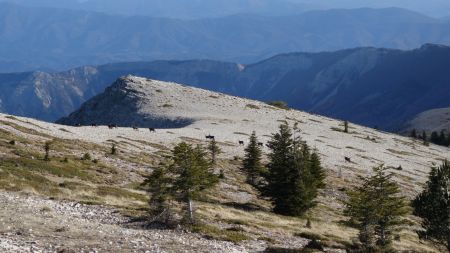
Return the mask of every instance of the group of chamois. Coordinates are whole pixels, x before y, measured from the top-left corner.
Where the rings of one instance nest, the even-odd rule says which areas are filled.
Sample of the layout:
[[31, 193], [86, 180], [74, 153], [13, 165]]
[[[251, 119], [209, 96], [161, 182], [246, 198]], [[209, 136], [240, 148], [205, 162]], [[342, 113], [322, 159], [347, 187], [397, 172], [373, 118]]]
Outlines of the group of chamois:
[[[109, 124], [106, 126], [110, 129], [113, 129], [118, 128], [118, 125], [116, 124]], [[214, 136], [210, 134], [208, 135], [207, 135], [204, 137], [208, 140], [215, 140], [215, 136]], [[156, 133], [156, 128], [148, 128], [150, 132]], [[239, 145], [244, 146], [245, 144], [245, 142], [241, 140], [238, 141]], [[139, 127], [135, 126], [131, 127], [136, 131], [139, 131]], [[96, 124], [90, 124], [91, 127], [97, 127], [100, 125]], [[260, 142], [257, 144], [261, 147], [265, 146], [264, 145], [264, 143]], [[78, 123], [79, 124], [75, 124], [76, 127], [81, 127], [82, 125]]]
[[[210, 135], [206, 135], [205, 138], [208, 140], [215, 140], [215, 136], [208, 134]], [[238, 141], [239, 145], [244, 146], [245, 144], [245, 142], [241, 140]], [[258, 146], [263, 147], [264, 145], [264, 143], [260, 142], [259, 141]]]
[[[118, 125], [116, 124], [109, 124], [106, 126], [110, 129], [118, 128]], [[148, 128], [150, 132], [156, 132], [156, 129], [154, 128]], [[137, 126], [133, 126], [132, 128], [137, 131], [139, 131], [139, 128]], [[90, 124], [91, 127], [97, 127], [100, 125], [94, 124]], [[79, 124], [75, 124], [76, 127], [81, 127], [82, 125], [78, 123]]]
[[[216, 139], [214, 135], [209, 134], [205, 136], [206, 139], [211, 141]], [[106, 126], [110, 129], [118, 128], [118, 125], [116, 124], [109, 124]], [[244, 146], [245, 144], [245, 142], [241, 140], [239, 140], [238, 143], [240, 146]], [[150, 132], [156, 133], [156, 128], [148, 128]], [[345, 157], [345, 161], [348, 162], [352, 162], [350, 157]], [[136, 126], [131, 127], [136, 131], [139, 131], [139, 128]], [[264, 143], [260, 142], [258, 142], [258, 146], [263, 147], [264, 145]], [[91, 127], [98, 127], [98, 125], [96, 124], [90, 124]], [[83, 126], [81, 124], [76, 124], [75, 126], [79, 127]], [[266, 146], [268, 146], [267, 143]]]

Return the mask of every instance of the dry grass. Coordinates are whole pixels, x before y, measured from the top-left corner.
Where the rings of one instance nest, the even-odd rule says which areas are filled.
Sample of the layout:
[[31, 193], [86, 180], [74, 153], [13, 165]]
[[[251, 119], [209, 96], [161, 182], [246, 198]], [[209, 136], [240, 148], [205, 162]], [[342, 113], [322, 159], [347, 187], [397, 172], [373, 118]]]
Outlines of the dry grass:
[[356, 236], [356, 232], [355, 230], [336, 223], [331, 223], [320, 217], [315, 217], [312, 228], [305, 228], [306, 218], [301, 218], [289, 217], [276, 215], [272, 213], [260, 211], [256, 211], [250, 212], [224, 206], [207, 204], [203, 203], [200, 207], [199, 213], [208, 218], [213, 219], [220, 219], [234, 224], [238, 223], [244, 226], [251, 232], [262, 236], [266, 234], [271, 234], [275, 233], [282, 236], [293, 236], [300, 233], [308, 233], [322, 236], [331, 241], [341, 241], [350, 243], [352, 237]]
[[[120, 186], [126, 176], [111, 164], [104, 163], [98, 159], [82, 159], [82, 155], [88, 151], [94, 154], [104, 154], [108, 149], [101, 145], [75, 140], [68, 140], [53, 138], [50, 155], [50, 161], [44, 161], [43, 143], [46, 139], [30, 139], [21, 135], [25, 134], [43, 137], [39, 134], [26, 128], [17, 127], [20, 132], [14, 133], [0, 129], [0, 149], [2, 162], [0, 164], [0, 188], [9, 191], [23, 191], [63, 199], [73, 200], [85, 203], [108, 204], [121, 207], [133, 206], [137, 208], [146, 205], [147, 197], [145, 193], [131, 189], [127, 189]], [[135, 162], [139, 161], [146, 164], [153, 162], [152, 157], [140, 154], [136, 158], [127, 153], [122, 155]], [[10, 145], [10, 140], [15, 140], [15, 145]], [[11, 122], [10, 126], [18, 127]], [[141, 180], [135, 184], [141, 184]], [[126, 162], [126, 158], [121, 160]]]
[[260, 107], [256, 105], [252, 104], [248, 104], [247, 103], [246, 108], [253, 109], [260, 109]]
[[[118, 146], [118, 155], [109, 155], [111, 142], [97, 144], [85, 141], [56, 138], [27, 127], [20, 126], [21, 121], [5, 123], [9, 128], [0, 129], [0, 152], [2, 160], [0, 167], [0, 189], [12, 191], [24, 191], [62, 199], [68, 199], [90, 204], [105, 204], [117, 207], [128, 215], [140, 216], [147, 205], [148, 196], [140, 187], [144, 175], [148, 174], [147, 169], [157, 165], [170, 149], [169, 145], [123, 137], [118, 138], [125, 142]], [[245, 182], [245, 176], [240, 169], [241, 159], [220, 158], [216, 166], [216, 171], [224, 171], [225, 177], [216, 189], [212, 189], [202, 202], [197, 203], [198, 213], [208, 224], [197, 226], [194, 230], [210, 238], [231, 241], [237, 243], [253, 238], [275, 243], [281, 238], [294, 238], [298, 236], [309, 238], [319, 238], [328, 245], [339, 248], [351, 244], [358, 232], [345, 224], [346, 218], [342, 216], [342, 199], [345, 195], [345, 191], [356, 184], [355, 177], [364, 173], [359, 164], [340, 165], [344, 176], [340, 179], [336, 175], [337, 168], [330, 169], [327, 181], [329, 187], [321, 193], [318, 206], [301, 218], [281, 216], [270, 212], [271, 204], [259, 196], [257, 191]], [[402, 232], [400, 241], [395, 241], [395, 247], [400, 251], [437, 252], [430, 244], [419, 241], [412, 228], [419, 222], [411, 218], [412, 226]], [[334, 145], [323, 145], [330, 150], [341, 150], [345, 152], [359, 152], [353, 157], [370, 160], [376, 163], [381, 162], [374, 157], [362, 155], [361, 145], [342, 145], [333, 142]], [[420, 177], [405, 170], [395, 176], [408, 189], [414, 189], [417, 184], [413, 177]], [[51, 161], [43, 161], [43, 143], [48, 140], [52, 140]], [[391, 147], [382, 151], [400, 156], [412, 156], [410, 152], [403, 150], [397, 151]], [[96, 163], [80, 159], [85, 152], [100, 160]], [[202, 142], [201, 135], [197, 138], [185, 136], [181, 138], [192, 143]], [[248, 136], [246, 129], [236, 132], [232, 129], [235, 138]], [[305, 226], [308, 216], [312, 224], [311, 229]], [[224, 142], [220, 144], [225, 148], [232, 145]], [[355, 139], [362, 140], [364, 137], [351, 136]], [[377, 137], [377, 142], [386, 141]], [[363, 143], [372, 144], [369, 139]], [[10, 144], [11, 139], [15, 141], [15, 145]], [[340, 127], [333, 130], [341, 132]], [[425, 176], [421, 170], [420, 178]], [[320, 123], [317, 119], [311, 122]], [[261, 135], [267, 138], [271, 135]], [[158, 150], [153, 153], [148, 150]]]
[[222, 229], [218, 227], [212, 225], [202, 224], [197, 224], [192, 227], [192, 231], [198, 233], [199, 233], [211, 239], [229, 241], [234, 243], [238, 243], [247, 240], [251, 239], [251, 237], [247, 236], [244, 232], [238, 231], [236, 231], [232, 229]]
[[[207, 202], [198, 203], [198, 212], [200, 216], [211, 224], [220, 223], [229, 226], [235, 226], [237, 225], [249, 234], [257, 238], [263, 238], [269, 235], [272, 240], [276, 241], [277, 237], [286, 238], [298, 236], [309, 239], [320, 238], [322, 245], [333, 248], [345, 248], [350, 246], [357, 237], [357, 230], [347, 225], [347, 218], [343, 216], [342, 212], [343, 208], [343, 202], [339, 200], [345, 197], [345, 190], [354, 186], [357, 182], [352, 181], [348, 178], [339, 178], [329, 175], [327, 182], [329, 186], [326, 190], [321, 193], [318, 206], [311, 210], [303, 217], [290, 217], [277, 215], [265, 210], [270, 208], [270, 203], [264, 200], [253, 198], [251, 203], [242, 203], [238, 205], [230, 205], [231, 199], [227, 199], [228, 195], [224, 194], [222, 188], [214, 190], [211, 195], [213, 195], [212, 202], [206, 203]], [[410, 218], [410, 226], [406, 227], [401, 234], [400, 241], [395, 241], [395, 248], [401, 252], [438, 252], [429, 242], [421, 242], [413, 231], [417, 226], [418, 222], [412, 215]], [[224, 182], [235, 186], [239, 192], [247, 192], [255, 196], [257, 191], [245, 183], [245, 176], [240, 173], [236, 165], [231, 165], [232, 161], [222, 161], [219, 165], [224, 170], [227, 177]], [[258, 207], [262, 209], [249, 210], [245, 208], [254, 206]], [[307, 219], [310, 218], [311, 224], [311, 228], [306, 227]], [[336, 192], [333, 189], [344, 189]], [[226, 191], [232, 191], [231, 188]]]

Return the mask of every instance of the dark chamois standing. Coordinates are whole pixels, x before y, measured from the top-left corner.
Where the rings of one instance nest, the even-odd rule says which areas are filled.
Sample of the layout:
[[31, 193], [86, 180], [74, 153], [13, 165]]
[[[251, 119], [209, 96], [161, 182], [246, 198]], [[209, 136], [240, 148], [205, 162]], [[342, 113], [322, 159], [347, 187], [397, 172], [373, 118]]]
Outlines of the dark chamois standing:
[[215, 140], [215, 136], [210, 135], [206, 135], [208, 136], [205, 136], [205, 138], [211, 140]]
[[91, 124], [91, 127], [97, 127], [97, 124]]
[[133, 126], [133, 130], [138, 131], [139, 131], [139, 128], [135, 126]]
[[345, 157], [345, 161], [347, 162], [351, 162], [351, 158], [347, 157]]
[[115, 124], [110, 124], [108, 125], [109, 129], [117, 128], [118, 126]]
[[244, 142], [245, 141], [239, 141], [239, 145], [243, 145], [241, 146], [245, 145]]
[[152, 132], [156, 132], [156, 129], [154, 128], [149, 128], [149, 131]]

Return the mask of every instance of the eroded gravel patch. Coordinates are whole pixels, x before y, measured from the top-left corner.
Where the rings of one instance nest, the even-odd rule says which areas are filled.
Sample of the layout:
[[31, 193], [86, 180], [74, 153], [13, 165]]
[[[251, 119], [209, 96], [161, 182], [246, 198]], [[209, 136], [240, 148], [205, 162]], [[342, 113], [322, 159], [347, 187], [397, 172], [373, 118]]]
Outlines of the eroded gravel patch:
[[85, 205], [73, 202], [52, 200], [38, 197], [15, 193], [0, 192], [0, 252], [255, 252], [263, 249], [261, 244], [249, 242], [245, 245], [236, 245], [232, 243], [205, 239], [199, 235], [181, 231], [163, 230], [150, 230], [131, 228], [127, 225], [129, 220], [119, 214], [114, 210], [106, 207]]

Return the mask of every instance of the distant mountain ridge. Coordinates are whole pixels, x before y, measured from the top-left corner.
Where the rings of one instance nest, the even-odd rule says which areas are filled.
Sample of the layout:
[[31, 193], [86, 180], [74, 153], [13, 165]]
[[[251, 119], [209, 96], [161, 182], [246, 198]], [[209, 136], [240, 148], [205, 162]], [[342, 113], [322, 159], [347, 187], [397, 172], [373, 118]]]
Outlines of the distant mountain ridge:
[[94, 67], [84, 67], [58, 73], [35, 72], [14, 74], [0, 74], [0, 110], [3, 112], [53, 121], [74, 111], [86, 100], [100, 93], [119, 77], [130, 74], [158, 80], [175, 82], [210, 90], [264, 101], [283, 100], [295, 108], [341, 119], [345, 119], [368, 126], [393, 131], [400, 130], [404, 123], [420, 112], [436, 108], [449, 107], [450, 81], [450, 73], [447, 66], [450, 66], [450, 48], [446, 46], [427, 44], [418, 49], [408, 51], [371, 48], [358, 48], [331, 52], [282, 54], [251, 65], [205, 60], [140, 62], [111, 64]]
[[136, 15], [141, 15], [158, 17], [186, 18], [190, 19], [231, 15], [239, 13], [251, 13], [269, 15], [285, 15], [303, 12], [307, 10], [318, 10], [343, 8], [348, 9], [352, 9], [365, 7], [376, 8], [398, 7], [407, 9], [435, 17], [441, 17], [450, 15], [450, 3], [446, 0], [357, 0], [341, 0], [337, 1], [323, 0], [150, 0], [129, 0], [125, 1], [121, 0], [0, 0], [0, 2], [9, 2], [31, 6], [51, 7], [90, 11], [95, 11], [113, 14], [118, 14], [131, 16]]
[[190, 20], [145, 17], [139, 16], [129, 17], [82, 11], [58, 9], [24, 7], [12, 4], [0, 3], [0, 72], [6, 73], [35, 70], [58, 71], [84, 65], [96, 65], [114, 62], [130, 61], [207, 59], [245, 63], [258, 61], [283, 52], [310, 52], [331, 51], [354, 47], [369, 46], [405, 49], [417, 48], [424, 43], [450, 44], [450, 22], [432, 18], [413, 12], [398, 8], [312, 11], [296, 15], [274, 17], [244, 14], [224, 17]]
[[430, 0], [426, 1], [420, 0], [357, 0], [359, 1], [351, 0], [340, 0], [336, 1], [328, 0], [290, 0], [295, 3], [314, 4], [328, 9], [333, 8], [359, 8], [364, 7], [377, 8], [396, 7], [405, 8], [431, 16], [436, 17], [441, 17], [449, 15], [450, 11], [450, 2], [446, 0]]
[[129, 0], [125, 1], [121, 0], [88, 0], [86, 1], [72, 0], [0, 0], [0, 2], [7, 2], [19, 4], [32, 7], [47, 7], [100, 12], [114, 15], [164, 17], [170, 18], [191, 19], [220, 17], [242, 13], [248, 13], [270, 15], [287, 15], [296, 14], [318, 7], [314, 4], [296, 3], [284, 0]]

